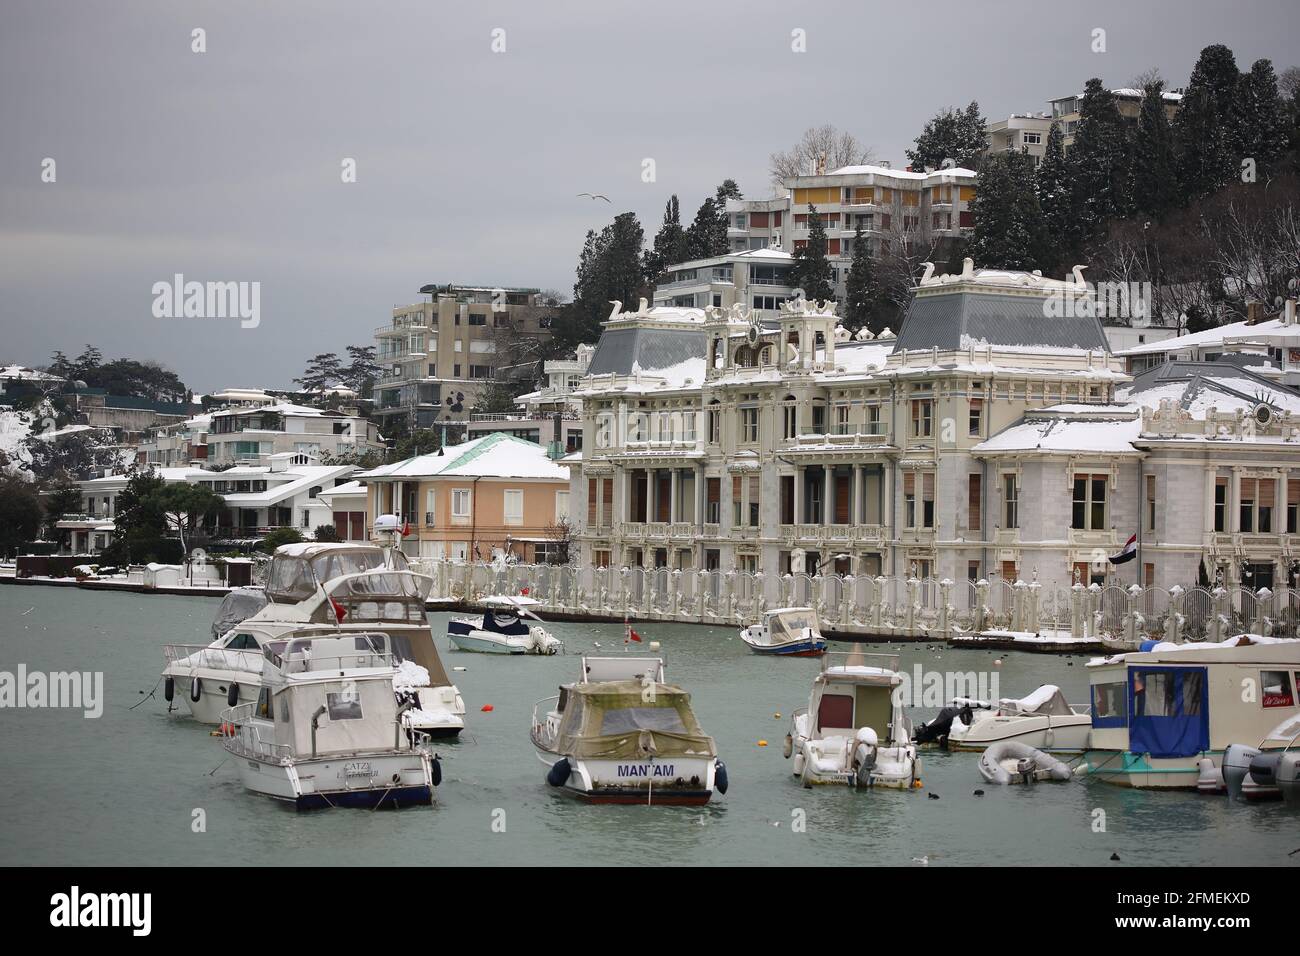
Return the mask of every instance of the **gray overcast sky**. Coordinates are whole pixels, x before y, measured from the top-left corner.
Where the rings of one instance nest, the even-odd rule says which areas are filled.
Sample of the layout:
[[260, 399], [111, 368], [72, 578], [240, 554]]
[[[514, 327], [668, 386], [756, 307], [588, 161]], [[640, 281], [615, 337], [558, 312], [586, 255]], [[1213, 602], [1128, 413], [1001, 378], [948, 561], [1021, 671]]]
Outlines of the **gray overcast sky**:
[[[896, 165], [928, 116], [976, 98], [989, 118], [1042, 108], [1097, 75], [1114, 88], [1156, 65], [1171, 86], [1183, 86], [1201, 47], [1219, 41], [1234, 49], [1239, 68], [1267, 56], [1279, 71], [1300, 61], [1286, 50], [1300, 32], [1300, 5], [1293, 0], [1057, 2], [689, 2], [240, 2], [4, 0], [0, 12], [0, 362], [44, 363], [56, 347], [74, 355], [89, 341], [113, 356], [158, 359], [199, 392], [232, 385], [287, 386], [311, 354], [371, 342], [393, 305], [419, 301], [418, 286], [431, 281], [570, 288], [584, 233], [631, 208], [652, 238], [668, 194], [678, 193], [686, 222], [722, 178], [734, 177], [748, 196], [768, 196], [767, 156], [792, 144], [808, 126], [830, 123], [851, 131]], [[245, 331], [235, 319], [157, 319], [151, 314], [152, 284], [180, 272], [190, 280], [261, 281], [261, 326]], [[356, 158], [358, 183], [340, 183], [340, 162]], [[194, 27], [207, 30], [207, 53], [190, 52]], [[1091, 30], [1107, 30], [1107, 53], [1091, 52]], [[57, 183], [40, 182], [43, 158], [57, 161]], [[657, 161], [657, 182], [640, 181], [645, 156]], [[791, 52], [793, 29], [806, 30], [807, 53]], [[491, 52], [491, 30], [505, 29], [506, 52]], [[584, 191], [605, 193], [613, 205], [574, 197]]]

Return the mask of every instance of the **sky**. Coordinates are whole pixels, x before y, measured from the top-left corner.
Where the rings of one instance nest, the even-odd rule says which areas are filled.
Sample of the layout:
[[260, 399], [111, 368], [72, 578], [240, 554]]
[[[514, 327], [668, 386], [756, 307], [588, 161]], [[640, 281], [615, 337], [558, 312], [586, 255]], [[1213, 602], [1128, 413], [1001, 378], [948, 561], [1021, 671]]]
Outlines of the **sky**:
[[[569, 292], [585, 233], [634, 210], [652, 240], [669, 194], [679, 194], [684, 225], [723, 178], [735, 178], [747, 197], [770, 196], [768, 157], [794, 144], [806, 128], [828, 123], [849, 131], [897, 168], [928, 117], [976, 98], [988, 119], [1047, 108], [1047, 100], [1079, 91], [1090, 76], [1118, 88], [1154, 65], [1171, 86], [1183, 86], [1202, 46], [1224, 42], [1242, 68], [1265, 56], [1280, 70], [1300, 62], [1286, 47], [1300, 31], [1296, 0], [1037, 2], [712, 2], [386, 2], [3, 0], [0, 10], [0, 364], [44, 364], [56, 348], [75, 356], [89, 342], [106, 355], [162, 362], [198, 392], [238, 386], [287, 387], [313, 354], [373, 343], [373, 332], [430, 282], [554, 288]], [[158, 304], [155, 286], [178, 275], [195, 282], [259, 283], [257, 324], [226, 316], [183, 316]], [[194, 52], [194, 29], [204, 30], [205, 52]], [[1105, 30], [1105, 51], [1094, 52], [1096, 30]], [[355, 182], [342, 181], [348, 160], [355, 162]], [[575, 195], [604, 193], [611, 203]]]

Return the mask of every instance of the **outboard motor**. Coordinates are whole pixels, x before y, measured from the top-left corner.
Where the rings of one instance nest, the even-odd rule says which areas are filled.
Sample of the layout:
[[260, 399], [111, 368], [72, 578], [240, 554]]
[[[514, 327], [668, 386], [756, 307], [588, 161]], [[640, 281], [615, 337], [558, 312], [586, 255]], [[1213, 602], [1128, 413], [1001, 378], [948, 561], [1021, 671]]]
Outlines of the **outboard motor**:
[[914, 742], [918, 744], [937, 742], [945, 749], [953, 720], [960, 718], [962, 722], [968, 726], [972, 723], [972, 712], [969, 704], [961, 706], [951, 705], [942, 709], [936, 717], [917, 728], [914, 735]]
[[874, 730], [868, 727], [858, 729], [855, 738], [855, 744], [852, 763], [855, 768], [855, 779], [858, 786], [863, 787], [870, 787], [872, 783], [872, 772], [876, 764], [878, 755], [878, 739]]
[[1281, 752], [1268, 752], [1266, 753], [1259, 753], [1252, 757], [1249, 766], [1249, 776], [1252, 782], [1260, 787], [1272, 790], [1277, 787], [1277, 777], [1278, 767], [1281, 757]]
[[1247, 774], [1250, 770], [1251, 761], [1259, 752], [1257, 748], [1239, 744], [1232, 744], [1226, 749], [1222, 761], [1222, 773], [1225, 785], [1230, 799], [1235, 801], [1240, 798], [1243, 783]]

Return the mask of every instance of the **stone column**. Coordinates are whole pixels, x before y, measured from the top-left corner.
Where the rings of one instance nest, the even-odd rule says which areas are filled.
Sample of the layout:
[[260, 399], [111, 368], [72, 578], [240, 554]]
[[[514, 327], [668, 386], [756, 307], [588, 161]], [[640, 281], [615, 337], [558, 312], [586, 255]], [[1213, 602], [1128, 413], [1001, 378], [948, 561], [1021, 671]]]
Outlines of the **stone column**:
[[678, 487], [680, 479], [680, 471], [676, 468], [672, 468], [669, 473], [670, 479], [670, 503], [669, 520], [670, 524], [675, 523], [679, 520], [679, 494]]
[[862, 492], [862, 466], [855, 464], [852, 468], [852, 498], [850, 508], [850, 525], [857, 526], [863, 523]]
[[832, 498], [834, 487], [833, 468], [828, 464], [823, 464], [823, 506], [822, 525], [827, 526], [831, 525], [834, 511], [832, 504]]
[[804, 506], [804, 481], [805, 477], [804, 470], [801, 466], [795, 466], [794, 471], [794, 525], [805, 523]]

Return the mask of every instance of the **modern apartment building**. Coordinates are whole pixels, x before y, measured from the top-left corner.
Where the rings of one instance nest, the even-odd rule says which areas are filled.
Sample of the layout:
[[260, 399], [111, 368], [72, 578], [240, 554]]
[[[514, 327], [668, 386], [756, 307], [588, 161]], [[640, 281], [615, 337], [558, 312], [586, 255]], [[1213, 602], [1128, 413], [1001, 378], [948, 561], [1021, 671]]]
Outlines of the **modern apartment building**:
[[753, 250], [672, 265], [667, 268], [664, 281], [655, 288], [653, 305], [683, 308], [703, 308], [711, 306], [728, 309], [738, 302], [773, 318], [777, 315], [779, 304], [794, 292], [789, 276], [792, 257], [790, 253], [778, 248], [761, 247]]
[[210, 465], [243, 464], [264, 464], [274, 456], [291, 453], [319, 459], [342, 455], [361, 455], [385, 450], [377, 426], [355, 410], [338, 411], [277, 402], [273, 404], [233, 407], [212, 412], [209, 417], [206, 440], [207, 460]]
[[384, 370], [375, 388], [375, 415], [384, 430], [400, 422], [400, 427], [427, 427], [445, 421], [466, 421], [485, 383], [497, 377], [508, 377], [539, 362], [540, 347], [549, 337], [554, 308], [544, 303], [539, 289], [451, 285], [426, 285], [419, 290], [428, 300], [393, 309], [391, 322], [375, 331], [378, 361]]
[[988, 150], [993, 153], [1023, 150], [1030, 156], [1034, 165], [1039, 166], [1045, 153], [1047, 137], [1053, 120], [1048, 113], [1026, 114], [1013, 114], [1004, 120], [996, 120], [986, 124], [985, 133]]
[[[1066, 151], [1073, 145], [1074, 136], [1080, 117], [1080, 107], [1084, 94], [1080, 93], [1055, 99], [1050, 101], [1051, 120], [1061, 123]], [[1121, 116], [1129, 123], [1136, 124], [1144, 95], [1143, 90], [1130, 88], [1121, 88], [1110, 91], [1115, 95], [1117, 108]], [[1183, 93], [1170, 91], [1162, 94], [1166, 116], [1171, 121], [1175, 118]]]
[[540, 389], [517, 396], [514, 403], [520, 408], [517, 413], [472, 413], [466, 427], [467, 438], [472, 439], [495, 433], [506, 434], [548, 447], [554, 457], [580, 451], [582, 446], [581, 402], [577, 395], [588, 369], [594, 346], [578, 345], [573, 358], [546, 360], [543, 371], [547, 384]]
[[371, 525], [377, 515], [398, 514], [408, 529], [401, 548], [412, 557], [479, 561], [509, 557], [524, 561], [546, 562], [567, 557], [570, 486], [569, 467], [552, 460], [543, 446], [504, 434], [493, 434], [356, 475], [367, 487], [367, 523]]
[[[1300, 392], [1228, 363], [1170, 363], [1131, 379], [1089, 310], [1054, 307], [1095, 295], [1085, 284], [1023, 273], [975, 269], [969, 259], [962, 274], [924, 277], [897, 339], [850, 338], [824, 304], [797, 302], [784, 309], [778, 323], [757, 321], [743, 310], [640, 309], [611, 318], [598, 346], [583, 398], [586, 430], [582, 455], [574, 457], [574, 517], [583, 564], [742, 571], [779, 575], [801, 570], [966, 581], [989, 577], [1068, 585], [1076, 581], [1189, 587], [1206, 572], [1258, 585], [1291, 574], [1300, 555]], [[1138, 535], [1137, 562], [1113, 566], [1107, 559]]]

